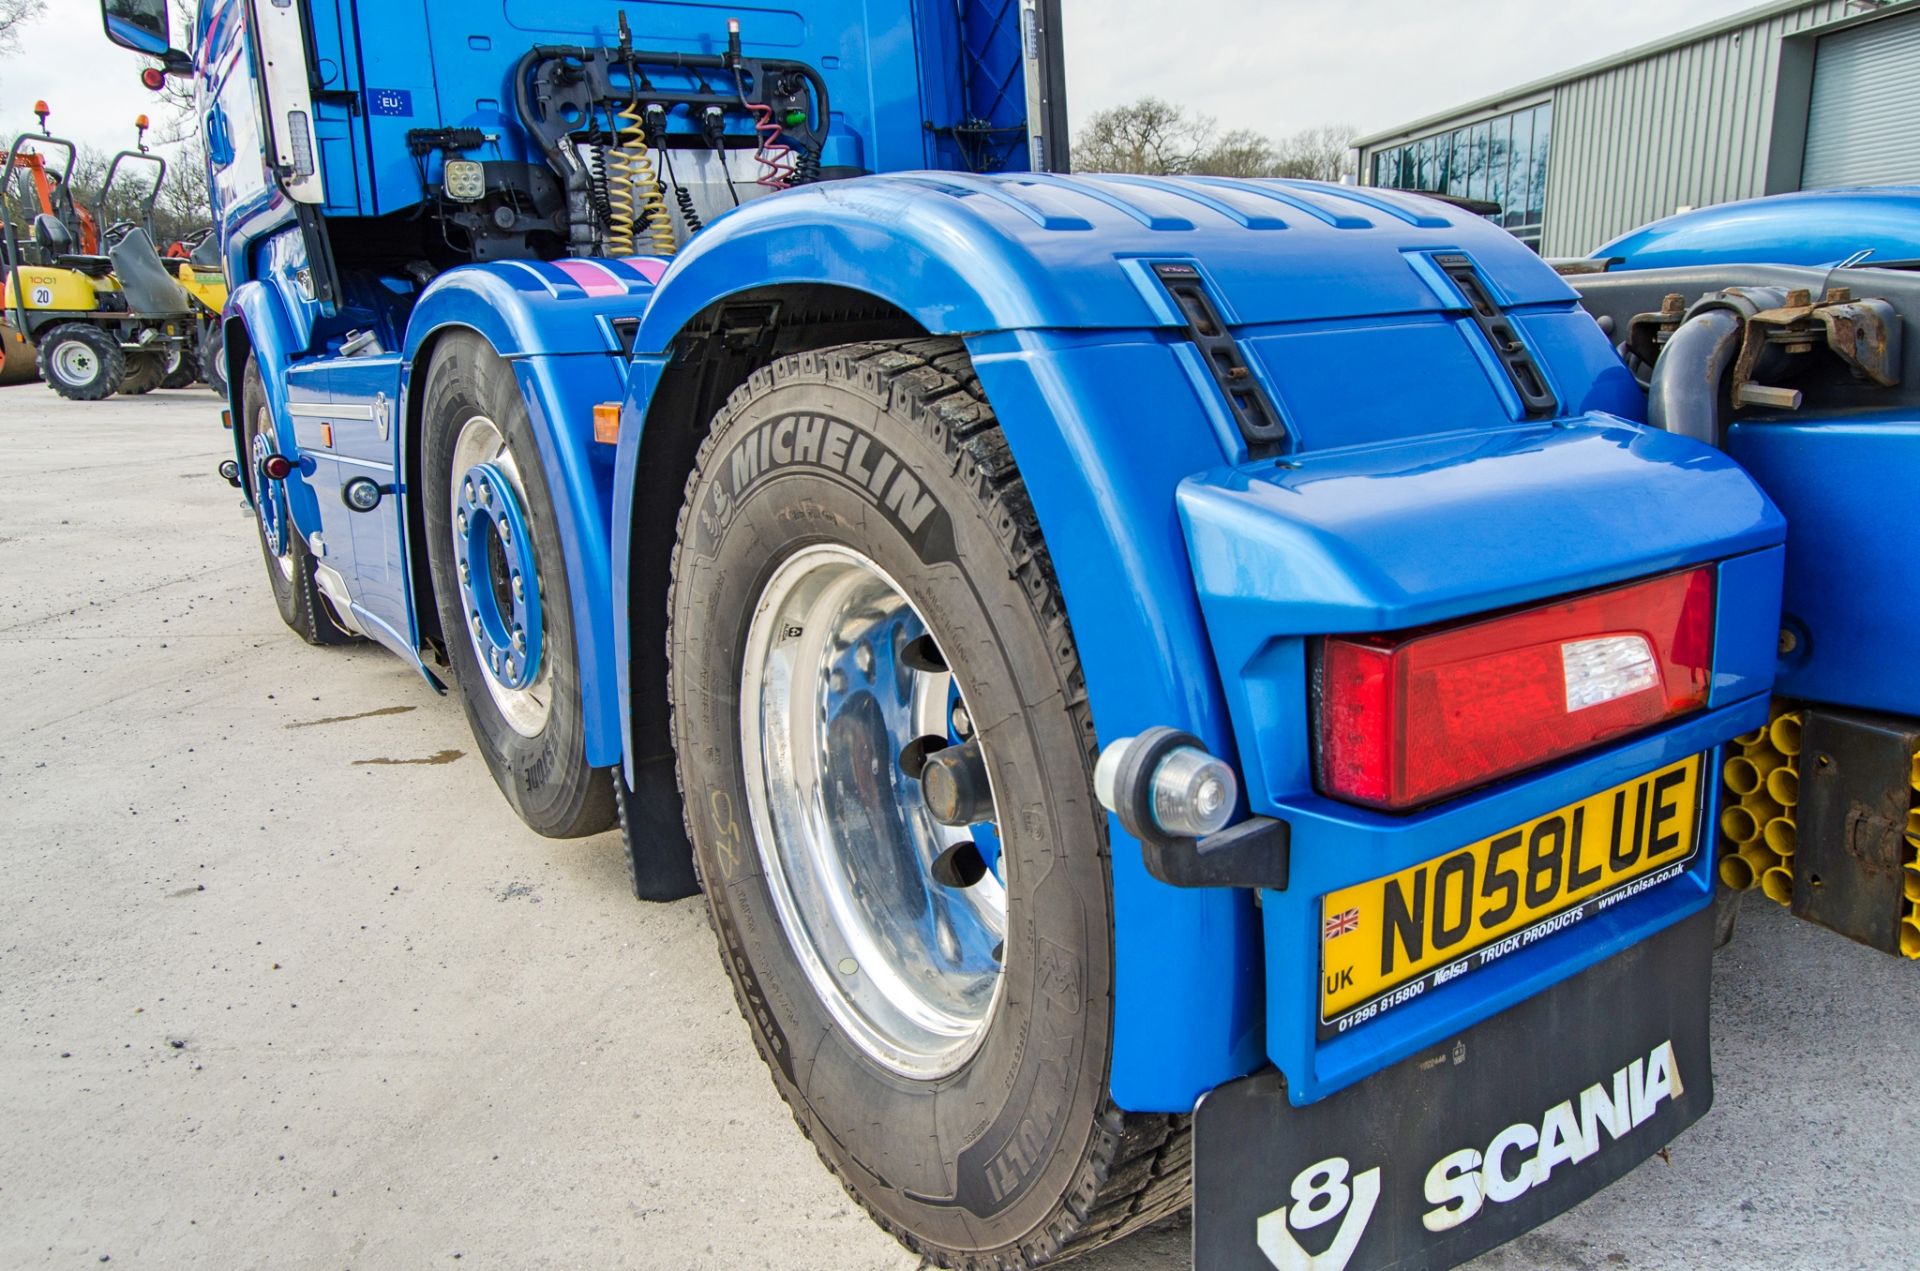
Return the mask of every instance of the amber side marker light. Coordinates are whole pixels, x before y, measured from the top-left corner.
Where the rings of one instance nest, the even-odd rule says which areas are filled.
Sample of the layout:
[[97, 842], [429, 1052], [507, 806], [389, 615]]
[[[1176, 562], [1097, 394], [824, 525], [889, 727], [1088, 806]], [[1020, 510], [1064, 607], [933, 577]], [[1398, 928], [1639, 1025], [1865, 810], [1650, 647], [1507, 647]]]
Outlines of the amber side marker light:
[[617, 445], [619, 439], [621, 408], [620, 403], [600, 403], [593, 406], [593, 426], [594, 440], [602, 444]]
[[1316, 726], [1318, 787], [1328, 796], [1387, 810], [1405, 810], [1627, 735], [1705, 706], [1709, 689], [1715, 609], [1714, 570], [1701, 567], [1466, 623], [1399, 633], [1328, 637], [1322, 642]]

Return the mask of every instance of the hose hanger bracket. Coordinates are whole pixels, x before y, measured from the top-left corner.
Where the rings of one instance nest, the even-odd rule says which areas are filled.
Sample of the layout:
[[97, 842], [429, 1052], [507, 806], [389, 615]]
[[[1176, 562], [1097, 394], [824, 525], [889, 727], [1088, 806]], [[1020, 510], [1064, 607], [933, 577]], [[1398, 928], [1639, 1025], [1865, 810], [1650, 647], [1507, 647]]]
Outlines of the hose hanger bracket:
[[[672, 185], [690, 234], [701, 226], [672, 170], [671, 149], [753, 150], [763, 161], [762, 185], [778, 189], [819, 179], [821, 154], [830, 125], [831, 109], [826, 83], [815, 67], [795, 60], [743, 56], [733, 23], [725, 55], [636, 50], [623, 20], [619, 43], [613, 46], [535, 45], [521, 59], [512, 78], [518, 117], [563, 185], [569, 253], [628, 255], [640, 248], [671, 255], [676, 238], [666, 206], [666, 185]], [[728, 132], [728, 119], [744, 122], [752, 131]], [[654, 166], [655, 151], [663, 158], [664, 172]]]

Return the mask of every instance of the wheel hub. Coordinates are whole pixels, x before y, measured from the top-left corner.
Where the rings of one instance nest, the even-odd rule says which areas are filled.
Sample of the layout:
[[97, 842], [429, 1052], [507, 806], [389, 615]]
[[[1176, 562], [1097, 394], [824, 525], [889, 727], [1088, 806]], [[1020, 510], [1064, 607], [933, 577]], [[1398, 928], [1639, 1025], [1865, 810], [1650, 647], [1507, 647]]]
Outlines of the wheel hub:
[[55, 372], [64, 383], [77, 386], [89, 383], [98, 373], [99, 365], [91, 349], [77, 341], [69, 340], [56, 349], [52, 361]]
[[542, 617], [537, 586], [528, 587], [528, 579], [537, 577], [530, 541], [516, 491], [498, 467], [489, 463], [476, 465], [465, 472], [456, 496], [455, 557], [469, 628], [481, 652], [481, 661], [495, 681], [511, 690], [525, 689], [535, 681], [542, 655]]
[[284, 572], [291, 574], [290, 543], [286, 540], [289, 532], [283, 484], [268, 477], [265, 470], [266, 460], [275, 453], [264, 431], [255, 431], [250, 449], [253, 478], [254, 505], [263, 540], [269, 551], [281, 565]]
[[[908, 646], [928, 634], [927, 624], [899, 587], [871, 559], [844, 547], [820, 544], [794, 554], [772, 575], [756, 607], [746, 642], [741, 693], [742, 746], [754, 835], [782, 929], [820, 1000], [861, 1050], [880, 1065], [920, 1080], [956, 1072], [979, 1047], [999, 998], [1008, 899], [996, 873], [954, 868], [955, 859], [984, 860], [987, 853], [956, 853], [957, 845], [990, 838], [994, 864], [1000, 855], [991, 824], [944, 826], [930, 813], [919, 777], [903, 769], [901, 759], [920, 740], [949, 732], [960, 689], [943, 665], [901, 656]], [[990, 793], [981, 806], [992, 817]]]
[[508, 724], [524, 736], [538, 735], [550, 712], [552, 677], [537, 560], [525, 510], [525, 493], [518, 469], [497, 425], [483, 416], [468, 420], [456, 439], [451, 465], [453, 554], [464, 624], [490, 693]]

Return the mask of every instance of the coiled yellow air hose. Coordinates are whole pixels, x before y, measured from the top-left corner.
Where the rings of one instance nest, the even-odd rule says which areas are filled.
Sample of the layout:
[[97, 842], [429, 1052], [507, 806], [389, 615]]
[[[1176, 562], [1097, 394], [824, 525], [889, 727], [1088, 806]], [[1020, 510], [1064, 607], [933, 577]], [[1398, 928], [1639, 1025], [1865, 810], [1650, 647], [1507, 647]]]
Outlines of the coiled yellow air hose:
[[643, 224], [647, 245], [655, 255], [670, 256], [676, 252], [677, 242], [662, 188], [649, 151], [642, 116], [636, 104], [629, 103], [616, 117], [618, 127], [616, 143], [608, 156], [609, 249], [612, 256], [634, 255], [638, 232]]

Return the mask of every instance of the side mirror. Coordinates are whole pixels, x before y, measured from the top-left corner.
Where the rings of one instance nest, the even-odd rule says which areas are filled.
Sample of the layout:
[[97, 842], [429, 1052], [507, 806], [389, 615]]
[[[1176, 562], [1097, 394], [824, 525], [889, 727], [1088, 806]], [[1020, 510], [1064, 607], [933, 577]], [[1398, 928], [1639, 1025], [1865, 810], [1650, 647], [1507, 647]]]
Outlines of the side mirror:
[[105, 33], [112, 43], [142, 54], [162, 59], [170, 72], [186, 62], [186, 56], [171, 46], [169, 0], [100, 0]]

